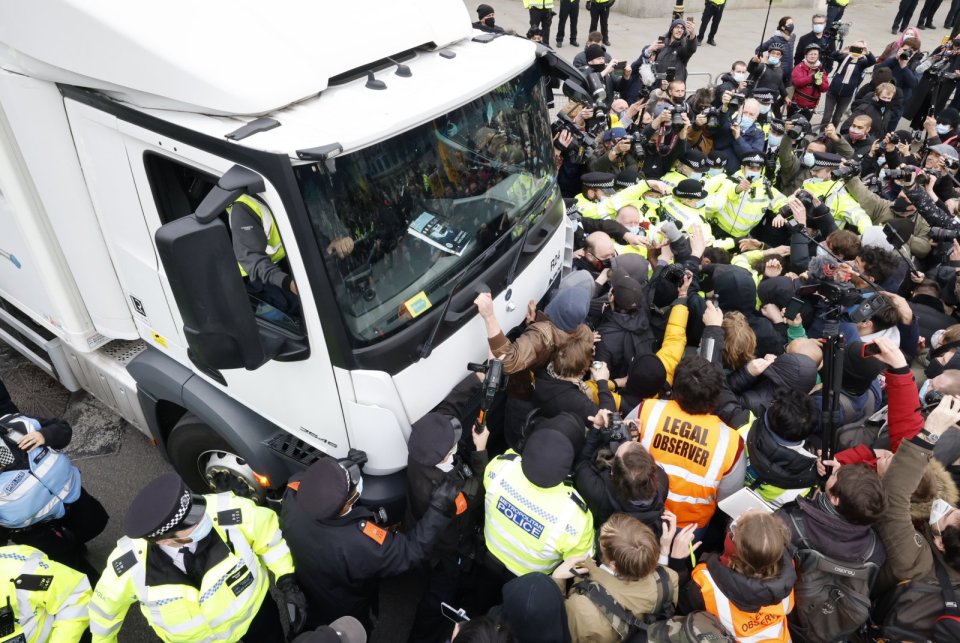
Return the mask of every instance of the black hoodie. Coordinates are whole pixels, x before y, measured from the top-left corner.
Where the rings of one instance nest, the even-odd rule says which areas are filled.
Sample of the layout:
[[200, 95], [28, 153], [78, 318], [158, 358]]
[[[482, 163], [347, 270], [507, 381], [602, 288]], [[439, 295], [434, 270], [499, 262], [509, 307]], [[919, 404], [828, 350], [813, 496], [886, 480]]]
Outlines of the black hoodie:
[[719, 265], [713, 272], [713, 290], [718, 298], [721, 309], [727, 312], [735, 310], [744, 314], [757, 339], [757, 354], [761, 356], [767, 354], [779, 355], [783, 353], [786, 340], [786, 324], [782, 323], [775, 325], [756, 310], [757, 289], [752, 273], [746, 269], [738, 266]]
[[749, 373], [745, 366], [728, 375], [727, 382], [735, 397], [726, 403], [753, 412], [755, 416], [759, 417], [772, 400], [777, 390], [793, 389], [808, 392], [816, 385], [817, 366], [810, 357], [797, 353], [784, 353], [776, 358], [760, 375], [755, 377]]
[[631, 363], [636, 356], [653, 353], [654, 336], [647, 313], [647, 307], [643, 306], [640, 311], [629, 313], [607, 309], [597, 329], [601, 336], [601, 340], [596, 347], [595, 360], [606, 362], [612, 379], [620, 378], [627, 375]]
[[492, 609], [490, 615], [508, 625], [515, 640], [521, 643], [571, 643], [571, 637], [567, 620], [564, 595], [556, 583], [549, 575], [538, 572], [532, 572], [508, 581], [502, 588], [503, 604]]

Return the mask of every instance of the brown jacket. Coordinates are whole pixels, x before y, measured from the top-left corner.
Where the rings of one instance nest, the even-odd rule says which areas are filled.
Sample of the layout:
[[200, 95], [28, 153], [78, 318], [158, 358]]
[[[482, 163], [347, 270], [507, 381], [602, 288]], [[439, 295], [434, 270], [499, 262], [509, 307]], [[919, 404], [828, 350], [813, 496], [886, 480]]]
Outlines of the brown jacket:
[[[883, 484], [888, 500], [888, 508], [876, 526], [887, 553], [887, 559], [878, 579], [875, 594], [879, 595], [901, 581], [925, 578], [933, 575], [933, 554], [930, 543], [925, 536], [915, 530], [911, 516], [911, 496], [921, 479], [933, 452], [932, 447], [922, 445], [922, 439], [904, 440], [897, 451], [883, 480]], [[951, 578], [957, 578], [960, 574], [948, 567]]]
[[497, 336], [488, 339], [488, 345], [494, 357], [502, 360], [504, 373], [509, 375], [522, 374], [509, 379], [508, 390], [511, 396], [523, 399], [529, 399], [532, 393], [533, 381], [533, 370], [548, 363], [559, 346], [568, 341], [571, 335], [554, 325], [544, 313], [537, 311], [537, 320], [530, 324], [514, 342], [510, 342], [501, 331]]
[[[866, 187], [858, 177], [848, 181], [845, 185], [849, 192], [853, 197], [868, 214], [875, 225], [881, 225], [895, 218], [890, 202], [876, 194]], [[914, 231], [907, 241], [908, 249], [913, 256], [920, 259], [927, 257], [931, 251], [930, 234], [930, 225], [918, 214], [914, 214], [912, 218], [915, 224]]]
[[[622, 606], [640, 618], [649, 613], [655, 608], [657, 596], [656, 587], [656, 572], [636, 581], [624, 581], [600, 568], [590, 559], [581, 564], [589, 570], [589, 580], [597, 582]], [[572, 640], [587, 643], [619, 643], [620, 639], [616, 631], [600, 609], [586, 596], [578, 594], [571, 588], [568, 593], [565, 605]], [[668, 568], [667, 573], [670, 579], [672, 593], [671, 600], [675, 606], [678, 598], [678, 577], [675, 571]]]

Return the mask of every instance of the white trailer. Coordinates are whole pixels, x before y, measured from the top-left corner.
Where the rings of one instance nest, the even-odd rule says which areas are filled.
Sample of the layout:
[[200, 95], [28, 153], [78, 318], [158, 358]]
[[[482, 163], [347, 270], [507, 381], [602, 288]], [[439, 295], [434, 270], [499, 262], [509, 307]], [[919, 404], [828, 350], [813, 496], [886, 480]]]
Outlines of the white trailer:
[[[527, 300], [540, 300], [569, 263], [572, 234], [555, 182], [548, 111], [550, 77], [576, 74], [547, 50], [519, 38], [474, 32], [462, 3], [449, 0], [334, 2], [226, 0], [148, 4], [115, 0], [5, 0], [0, 12], [0, 337], [73, 390], [86, 389], [154, 439], [194, 489], [230, 489], [261, 497], [322, 453], [342, 458], [351, 447], [366, 451], [364, 500], [385, 503], [400, 494], [409, 428], [465, 375], [467, 362], [485, 359], [485, 334], [471, 302], [480, 288], [491, 288], [498, 316], [508, 327], [521, 323]], [[302, 309], [297, 319], [277, 320], [251, 305], [235, 260], [223, 209], [242, 193], [257, 194], [271, 209], [286, 249], [285, 267], [297, 283]], [[462, 248], [429, 243], [413, 233], [412, 223], [426, 215], [460, 236]], [[329, 244], [343, 235], [353, 240], [353, 251], [341, 258]]]

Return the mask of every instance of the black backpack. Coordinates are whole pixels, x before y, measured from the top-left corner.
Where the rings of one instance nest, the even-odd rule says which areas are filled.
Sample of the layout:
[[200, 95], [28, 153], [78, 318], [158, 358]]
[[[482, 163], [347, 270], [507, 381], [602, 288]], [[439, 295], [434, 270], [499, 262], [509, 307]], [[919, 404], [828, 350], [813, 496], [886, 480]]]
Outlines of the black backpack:
[[876, 603], [871, 633], [877, 638], [899, 641], [909, 640], [919, 643], [931, 642], [960, 641], [960, 609], [957, 602], [957, 586], [960, 582], [951, 582], [948, 572], [936, 554], [932, 552], [936, 578], [929, 576], [900, 583]]
[[677, 616], [651, 624], [647, 631], [649, 643], [736, 643], [735, 637], [728, 632], [718, 618], [709, 612], [701, 610], [692, 612], [684, 616]]
[[870, 615], [870, 593], [879, 569], [875, 563], [868, 562], [875, 550], [879, 538], [871, 531], [872, 539], [864, 554], [855, 562], [846, 562], [827, 556], [813, 548], [806, 535], [804, 516], [799, 508], [786, 512], [800, 537], [800, 547], [793, 553], [799, 579], [794, 587], [795, 607], [787, 619], [791, 634], [795, 640], [813, 643], [827, 643], [844, 640], [866, 624]]

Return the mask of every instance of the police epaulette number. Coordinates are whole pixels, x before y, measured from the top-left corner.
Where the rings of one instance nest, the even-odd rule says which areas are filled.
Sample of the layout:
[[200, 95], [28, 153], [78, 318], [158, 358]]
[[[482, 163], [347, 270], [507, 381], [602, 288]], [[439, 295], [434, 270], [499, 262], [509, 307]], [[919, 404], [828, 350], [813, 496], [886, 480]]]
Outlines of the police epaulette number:
[[218, 512], [217, 517], [217, 521], [220, 526], [230, 526], [237, 525], [242, 523], [242, 512], [240, 508], [235, 508]]
[[48, 589], [52, 583], [53, 575], [20, 574], [14, 581], [16, 588], [20, 590], [33, 591], [44, 591]]
[[133, 551], [128, 551], [123, 555], [112, 563], [112, 566], [116, 575], [121, 576], [125, 573], [137, 563], [136, 557]]
[[585, 513], [588, 511], [588, 507], [584, 500], [575, 492], [571, 492], [570, 495], [571, 500]]

